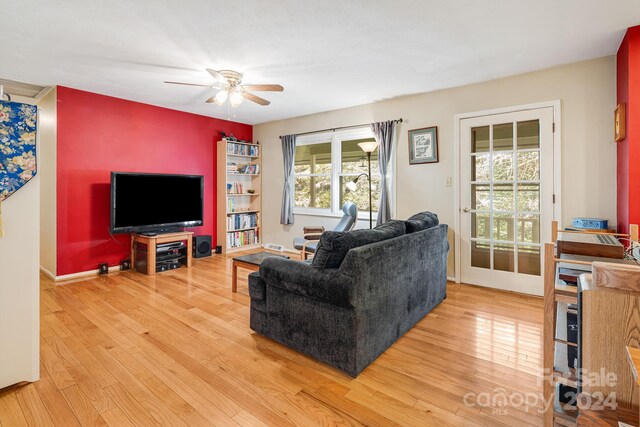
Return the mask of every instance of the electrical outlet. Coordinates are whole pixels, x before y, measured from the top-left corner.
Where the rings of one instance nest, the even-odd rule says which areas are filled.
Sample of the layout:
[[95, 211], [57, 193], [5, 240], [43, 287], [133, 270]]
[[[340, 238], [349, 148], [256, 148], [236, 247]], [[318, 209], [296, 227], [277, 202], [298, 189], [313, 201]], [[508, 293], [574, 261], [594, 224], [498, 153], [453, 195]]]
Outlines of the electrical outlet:
[[126, 260], [122, 260], [120, 264], [120, 270], [123, 271], [130, 270], [131, 268], [131, 261], [128, 259], [124, 259]]
[[100, 275], [104, 275], [108, 274], [109, 270], [109, 267], [107, 263], [102, 263], [100, 264], [99, 265], [99, 273]]

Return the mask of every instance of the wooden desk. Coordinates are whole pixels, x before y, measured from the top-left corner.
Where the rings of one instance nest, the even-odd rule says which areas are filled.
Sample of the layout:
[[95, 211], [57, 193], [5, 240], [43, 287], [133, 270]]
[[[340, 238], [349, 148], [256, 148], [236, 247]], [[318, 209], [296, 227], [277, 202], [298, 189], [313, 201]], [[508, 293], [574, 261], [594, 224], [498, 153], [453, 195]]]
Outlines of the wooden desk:
[[132, 268], [135, 269], [136, 261], [136, 243], [147, 244], [147, 275], [156, 275], [156, 248], [157, 244], [185, 241], [187, 242], [186, 248], [187, 252], [186, 259], [186, 267], [191, 269], [192, 263], [192, 240], [193, 232], [180, 232], [161, 234], [154, 236], [149, 236], [138, 234], [132, 234], [131, 245], [131, 252]]

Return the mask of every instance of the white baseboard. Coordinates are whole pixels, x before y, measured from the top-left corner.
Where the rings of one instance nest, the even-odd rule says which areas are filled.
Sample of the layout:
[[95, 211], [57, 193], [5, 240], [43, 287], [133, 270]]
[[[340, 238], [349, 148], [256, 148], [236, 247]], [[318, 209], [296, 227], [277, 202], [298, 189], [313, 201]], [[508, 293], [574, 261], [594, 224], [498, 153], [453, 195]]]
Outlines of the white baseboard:
[[[57, 276], [52, 273], [42, 266], [40, 266], [40, 270], [49, 278], [55, 282], [64, 281], [93, 276], [99, 276], [99, 271], [98, 269], [80, 272], [64, 275]], [[120, 271], [120, 266], [113, 266], [109, 268], [109, 272]]]
[[55, 274], [54, 274], [44, 267], [42, 266], [40, 266], [40, 271], [51, 280], [55, 281]]
[[[282, 253], [283, 252], [284, 252], [292, 254], [299, 254], [299, 251], [293, 248], [291, 248], [283, 247]], [[262, 249], [266, 249], [264, 243], [262, 246]]]

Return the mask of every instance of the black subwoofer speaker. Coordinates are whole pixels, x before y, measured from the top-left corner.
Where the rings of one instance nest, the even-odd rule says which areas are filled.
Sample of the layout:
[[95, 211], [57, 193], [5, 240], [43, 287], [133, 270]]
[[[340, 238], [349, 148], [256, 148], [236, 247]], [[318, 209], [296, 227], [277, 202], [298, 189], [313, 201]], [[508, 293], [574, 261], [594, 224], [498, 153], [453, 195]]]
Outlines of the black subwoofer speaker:
[[201, 236], [193, 236], [192, 244], [193, 246], [193, 257], [196, 258], [207, 257], [212, 255], [212, 236], [203, 235]]

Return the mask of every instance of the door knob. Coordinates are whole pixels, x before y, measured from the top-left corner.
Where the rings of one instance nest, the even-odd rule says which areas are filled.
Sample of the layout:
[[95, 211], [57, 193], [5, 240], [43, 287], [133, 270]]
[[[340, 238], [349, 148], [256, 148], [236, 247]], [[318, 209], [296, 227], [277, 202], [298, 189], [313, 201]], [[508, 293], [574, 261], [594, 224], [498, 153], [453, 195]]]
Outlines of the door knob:
[[464, 209], [463, 207], [463, 212], [466, 213], [472, 212], [470, 211], [472, 210], [466, 207]]

